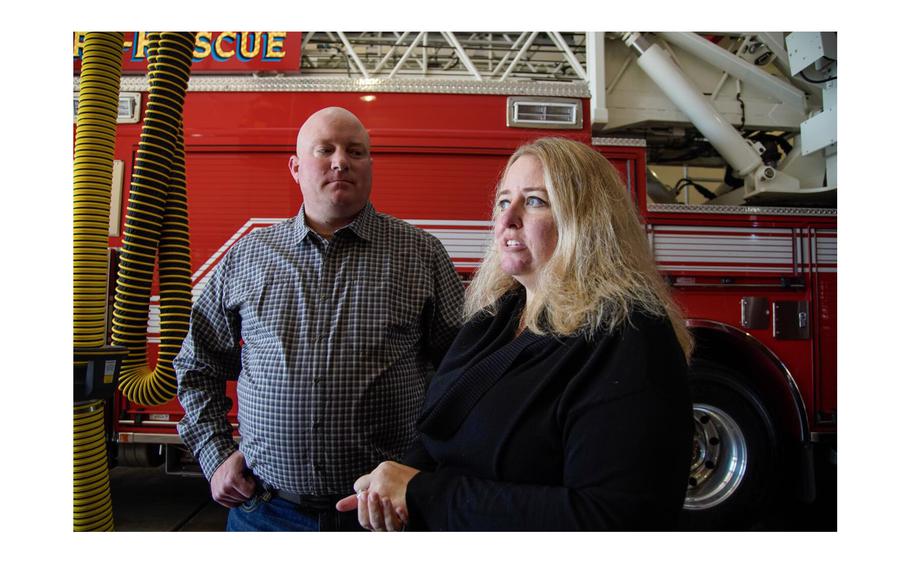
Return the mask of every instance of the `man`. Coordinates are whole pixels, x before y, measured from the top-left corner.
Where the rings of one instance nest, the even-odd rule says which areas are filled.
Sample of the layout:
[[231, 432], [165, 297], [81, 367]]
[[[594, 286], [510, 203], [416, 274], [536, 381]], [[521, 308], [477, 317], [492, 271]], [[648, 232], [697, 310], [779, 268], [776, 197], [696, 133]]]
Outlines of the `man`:
[[[445, 353], [460, 323], [463, 289], [447, 254], [438, 239], [399, 220], [376, 212], [370, 203], [372, 163], [369, 134], [356, 116], [343, 108], [331, 107], [315, 112], [299, 129], [295, 154], [289, 161], [291, 175], [301, 188], [304, 203], [296, 217], [244, 237], [227, 252], [192, 311], [190, 331], [174, 364], [178, 379], [178, 397], [187, 414], [177, 427], [185, 443], [192, 449], [210, 483], [214, 500], [230, 509], [227, 530], [335, 530], [359, 528], [354, 513], [336, 513], [333, 503], [350, 492], [355, 479], [382, 461], [402, 454], [415, 437], [414, 425], [422, 403], [427, 377]], [[234, 444], [226, 415], [231, 403], [225, 395], [225, 381], [237, 377], [240, 446]]]

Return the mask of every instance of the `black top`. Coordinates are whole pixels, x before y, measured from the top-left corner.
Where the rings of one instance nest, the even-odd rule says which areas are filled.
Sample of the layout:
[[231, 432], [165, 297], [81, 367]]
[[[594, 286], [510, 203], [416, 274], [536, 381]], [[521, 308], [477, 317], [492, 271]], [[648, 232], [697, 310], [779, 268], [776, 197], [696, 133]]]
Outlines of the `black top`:
[[693, 437], [692, 409], [686, 382], [686, 362], [669, 320], [635, 312], [630, 322], [613, 333], [598, 333], [593, 339], [538, 336], [526, 331], [514, 338], [525, 295], [512, 292], [503, 298], [496, 316], [478, 315], [461, 330], [431, 383], [418, 427], [419, 440], [403, 462], [422, 470], [408, 484], [407, 499], [411, 529], [448, 530], [646, 530], [673, 528], [685, 497]]

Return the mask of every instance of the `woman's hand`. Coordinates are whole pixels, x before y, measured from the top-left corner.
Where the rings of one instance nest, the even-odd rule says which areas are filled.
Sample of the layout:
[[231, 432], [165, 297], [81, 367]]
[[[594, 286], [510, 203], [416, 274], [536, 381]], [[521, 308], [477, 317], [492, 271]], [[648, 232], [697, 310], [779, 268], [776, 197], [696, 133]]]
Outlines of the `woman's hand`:
[[336, 504], [336, 509], [343, 512], [352, 510], [357, 506], [359, 523], [366, 529], [374, 531], [400, 531], [407, 521], [408, 515], [406, 500], [406, 489], [409, 482], [420, 470], [391, 461], [386, 461], [377, 466], [371, 473], [358, 478], [354, 485], [356, 494], [341, 500]]

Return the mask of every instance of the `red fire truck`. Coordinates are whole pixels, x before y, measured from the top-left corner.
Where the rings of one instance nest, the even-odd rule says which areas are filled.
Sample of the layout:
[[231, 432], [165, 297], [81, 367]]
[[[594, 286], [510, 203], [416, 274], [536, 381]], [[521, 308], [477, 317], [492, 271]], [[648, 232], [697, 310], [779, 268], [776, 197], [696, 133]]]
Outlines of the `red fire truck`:
[[[370, 130], [374, 160], [373, 204], [439, 237], [467, 283], [489, 240], [492, 190], [509, 154], [522, 142], [551, 134], [591, 144], [617, 167], [639, 212], [659, 266], [684, 309], [698, 346], [690, 372], [696, 429], [686, 516], [688, 527], [723, 527], [749, 518], [777, 498], [813, 498], [813, 458], [835, 456], [837, 287], [836, 139], [807, 153], [808, 130], [800, 125], [831, 113], [831, 63], [837, 59], [825, 34], [816, 34], [821, 55], [799, 71], [787, 52], [792, 38], [783, 34], [579, 34], [326, 32], [200, 33], [184, 114], [194, 298], [226, 250], [242, 236], [296, 214], [302, 199], [286, 168], [299, 125], [310, 113], [329, 105], [352, 110]], [[120, 464], [165, 464], [170, 473], [198, 472], [175, 430], [183, 412], [176, 400], [152, 407], [133, 403], [118, 394], [114, 401], [113, 436]], [[142, 54], [142, 33], [127, 34], [116, 149], [110, 246], [116, 258], [147, 88]], [[157, 292], [152, 290], [148, 347], [153, 361], [158, 339]], [[647, 68], [655, 45], [674, 69]], [[694, 108], [677, 93], [688, 88], [711, 108]], [[703, 123], [711, 110], [727, 127], [719, 134]], [[773, 70], [767, 59], [789, 60], [792, 76]], [[805, 88], [802, 106], [787, 96], [796, 88]], [[747, 166], [750, 147], [760, 160]], [[228, 382], [228, 394], [234, 399], [235, 382]], [[236, 404], [229, 417], [236, 425]], [[73, 58], [78, 60], [78, 33]]]

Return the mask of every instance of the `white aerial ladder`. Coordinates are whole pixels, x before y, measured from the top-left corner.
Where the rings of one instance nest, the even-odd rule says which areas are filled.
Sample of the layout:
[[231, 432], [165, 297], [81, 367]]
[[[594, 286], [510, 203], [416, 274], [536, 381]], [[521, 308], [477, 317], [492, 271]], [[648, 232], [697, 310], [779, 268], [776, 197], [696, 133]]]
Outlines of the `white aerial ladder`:
[[[590, 96], [592, 133], [596, 136], [646, 140], [650, 164], [707, 165], [728, 170], [706, 194], [706, 205], [812, 204], [836, 207], [836, 149], [837, 49], [835, 32], [721, 32], [710, 34], [679, 32], [457, 32], [305, 32], [303, 42], [301, 68], [309, 77], [345, 77], [373, 87], [406, 83], [411, 91], [430, 81], [435, 89], [449, 81], [457, 92], [493, 93], [514, 88], [515, 83], [585, 88]], [[668, 183], [650, 183], [649, 194], [657, 202], [674, 203], [678, 197]], [[673, 148], [696, 149], [696, 154], [674, 155]]]
[[[836, 34], [800, 32], [787, 35], [766, 33], [744, 34], [734, 53], [694, 33], [668, 32], [653, 35], [631, 32], [619, 35], [622, 43], [632, 50], [638, 66], [671, 104], [653, 108], [650, 117], [646, 108], [637, 118], [648, 124], [672, 124], [673, 119], [666, 116], [666, 109], [675, 107], [711, 144], [731, 168], [735, 178], [743, 180], [742, 187], [721, 186], [711, 204], [734, 204], [791, 201], [833, 201], [836, 190]], [[759, 127], [794, 132], [793, 144], [782, 160], [767, 159], [767, 147], [759, 141], [747, 140], [713, 104], [722, 86], [731, 77], [737, 84], [737, 98], [742, 102], [742, 86], [747, 85], [771, 100], [763, 104], [765, 114], [756, 118]], [[694, 66], [714, 68], [720, 75], [718, 85], [707, 96], [676, 62], [669, 43], [694, 57]], [[602, 120], [610, 131], [623, 126], [610, 121], [611, 94], [592, 87], [592, 104], [595, 121]], [[763, 69], [757, 63], [761, 56], [765, 64], [776, 57], [784, 71], [802, 77], [805, 90]], [[592, 33], [589, 44], [589, 67], [605, 59], [606, 41]], [[820, 90], [822, 106], [813, 105], [813, 97]], [[819, 77], [812, 79], [805, 73], [811, 65]], [[748, 122], [743, 110], [743, 127]], [[781, 51], [785, 42], [788, 52]]]

